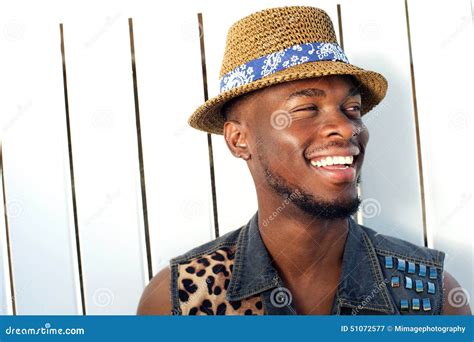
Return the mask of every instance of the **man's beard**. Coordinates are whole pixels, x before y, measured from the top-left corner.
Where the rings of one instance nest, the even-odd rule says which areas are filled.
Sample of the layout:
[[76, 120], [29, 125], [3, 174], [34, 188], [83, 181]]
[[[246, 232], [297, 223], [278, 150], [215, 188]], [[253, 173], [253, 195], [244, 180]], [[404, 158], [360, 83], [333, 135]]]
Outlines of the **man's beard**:
[[[288, 199], [301, 210], [315, 218], [328, 220], [346, 218], [356, 213], [361, 203], [361, 199], [357, 196], [346, 201], [340, 200], [328, 201], [317, 197], [303, 190], [303, 189], [289, 183], [275, 172], [271, 170], [265, 158], [258, 152], [258, 157], [264, 170], [266, 180], [270, 187], [278, 194], [282, 196], [285, 200]], [[360, 184], [360, 175], [357, 179], [357, 184]]]

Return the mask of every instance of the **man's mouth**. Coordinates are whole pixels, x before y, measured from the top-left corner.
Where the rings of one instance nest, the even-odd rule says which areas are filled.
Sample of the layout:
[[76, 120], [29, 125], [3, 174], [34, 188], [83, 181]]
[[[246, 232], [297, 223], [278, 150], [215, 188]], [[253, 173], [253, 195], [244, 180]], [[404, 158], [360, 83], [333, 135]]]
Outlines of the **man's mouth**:
[[320, 168], [322, 167], [332, 169], [343, 169], [347, 168], [351, 166], [354, 160], [354, 156], [326, 156], [328, 157], [317, 158], [310, 160], [311, 165]]
[[336, 155], [332, 156], [323, 156], [317, 157], [310, 159], [310, 163], [313, 168], [320, 174], [325, 177], [332, 182], [339, 183], [347, 183], [354, 182], [356, 178], [356, 165], [355, 160], [357, 157], [357, 155], [341, 156]]

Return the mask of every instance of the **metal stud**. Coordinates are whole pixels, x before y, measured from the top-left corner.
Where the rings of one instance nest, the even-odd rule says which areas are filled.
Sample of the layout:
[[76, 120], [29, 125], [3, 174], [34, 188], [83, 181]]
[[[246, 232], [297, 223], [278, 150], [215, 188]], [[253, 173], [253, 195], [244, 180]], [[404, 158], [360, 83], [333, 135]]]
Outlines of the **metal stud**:
[[429, 269], [429, 278], [432, 279], [436, 279], [437, 277], [437, 269], [434, 267], [430, 266]]
[[391, 256], [385, 256], [385, 268], [389, 269], [393, 268], [393, 257]]
[[408, 311], [409, 309], [409, 301], [406, 299], [401, 299], [400, 302], [400, 307], [401, 311]]
[[398, 276], [393, 276], [391, 279], [391, 286], [394, 288], [400, 287], [400, 277]]
[[413, 285], [412, 278], [406, 276], [405, 279], [405, 287], [408, 289], [412, 289], [413, 287]]
[[417, 279], [416, 279], [415, 282], [415, 291], [418, 292], [423, 292], [423, 287], [424, 289], [423, 282], [424, 281]]
[[431, 282], [428, 281], [427, 284], [428, 290], [426, 291], [430, 294], [435, 294], [436, 290], [435, 289], [435, 284]]
[[408, 268], [407, 273], [412, 274], [416, 273], [415, 272], [415, 263], [413, 262], [408, 262]]
[[406, 265], [406, 261], [403, 259], [398, 259], [398, 265], [397, 269], [400, 271], [405, 271]]
[[429, 298], [423, 298], [423, 310], [426, 311], [430, 311], [431, 309], [431, 303]]
[[422, 264], [420, 264], [419, 267], [419, 276], [423, 277], [427, 276], [426, 275], [427, 268], [426, 265]]
[[420, 302], [419, 298], [413, 298], [412, 303], [412, 310], [417, 311], [421, 310], [420, 309]]

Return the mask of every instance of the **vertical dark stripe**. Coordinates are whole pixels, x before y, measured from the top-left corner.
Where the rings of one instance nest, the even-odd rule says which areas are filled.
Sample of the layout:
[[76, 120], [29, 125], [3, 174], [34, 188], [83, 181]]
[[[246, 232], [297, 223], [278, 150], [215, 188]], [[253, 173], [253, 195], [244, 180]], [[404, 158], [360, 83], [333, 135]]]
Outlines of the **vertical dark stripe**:
[[339, 33], [340, 46], [344, 51], [343, 29], [342, 28], [342, 18], [341, 5], [339, 4], [337, 4], [338, 25]]
[[[208, 133], [207, 136], [209, 156], [209, 160], [211, 183], [212, 197], [214, 218], [215, 238], [219, 237], [219, 227], [218, 219], [217, 198], [216, 192], [215, 173], [213, 157], [213, 150], [211, 134]], [[199, 32], [200, 44], [201, 56], [202, 76], [203, 82], [204, 100], [207, 101], [208, 99], [207, 73], [206, 64], [205, 52], [204, 39], [204, 33], [202, 13], [198, 13], [198, 20]]]
[[11, 295], [12, 309], [13, 315], [16, 315], [16, 300], [14, 283], [13, 274], [12, 260], [11, 251], [11, 247], [9, 233], [8, 214], [8, 210], [6, 198], [5, 183], [3, 163], [3, 146], [0, 141], [0, 168], [2, 187], [3, 198], [4, 214], [4, 218], [6, 234], [7, 255], [8, 263], [8, 267]]
[[78, 224], [77, 205], [76, 201], [75, 184], [73, 160], [72, 147], [70, 120], [68, 99], [67, 78], [66, 66], [65, 51], [64, 36], [63, 25], [61, 22], [60, 27], [61, 51], [62, 61], [63, 81], [65, 105], [66, 122], [68, 145], [68, 155], [70, 168], [71, 188], [74, 221], [76, 240], [76, 245], [78, 265], [80, 288], [82, 308], [82, 314], [86, 316], [86, 307], [84, 290], [84, 286], [82, 264], [79, 229]]
[[143, 213], [145, 234], [145, 238], [148, 272], [149, 280], [151, 280], [153, 276], [150, 239], [149, 228], [147, 205], [145, 175], [143, 154], [141, 132], [141, 128], [138, 93], [137, 78], [136, 65], [134, 41], [133, 22], [132, 18], [128, 18], [129, 28], [130, 43], [131, 55], [131, 59], [133, 83], [134, 100], [137, 136], [139, 166], [141, 185], [141, 189]]
[[424, 245], [428, 248], [428, 236], [426, 220], [426, 209], [425, 196], [424, 185], [423, 170], [421, 148], [421, 142], [419, 124], [418, 112], [417, 105], [416, 88], [414, 72], [414, 67], [412, 51], [411, 37], [409, 15], [408, 8], [408, 4], [407, 0], [405, 0], [405, 4], [406, 22], [407, 27], [408, 43], [410, 63], [410, 69], [412, 88], [412, 93], [414, 113], [415, 129], [417, 149], [418, 161], [418, 165], [420, 188], [422, 216], [423, 231], [424, 239]]

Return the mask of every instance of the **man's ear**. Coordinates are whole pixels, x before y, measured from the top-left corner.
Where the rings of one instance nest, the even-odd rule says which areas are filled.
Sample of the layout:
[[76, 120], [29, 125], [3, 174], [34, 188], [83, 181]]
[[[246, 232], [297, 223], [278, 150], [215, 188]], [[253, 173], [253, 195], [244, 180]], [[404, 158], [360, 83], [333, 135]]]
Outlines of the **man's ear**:
[[245, 127], [239, 122], [235, 120], [229, 120], [225, 122], [223, 130], [225, 140], [228, 147], [231, 152], [235, 157], [240, 158], [246, 160], [250, 159], [250, 151], [249, 151]]

